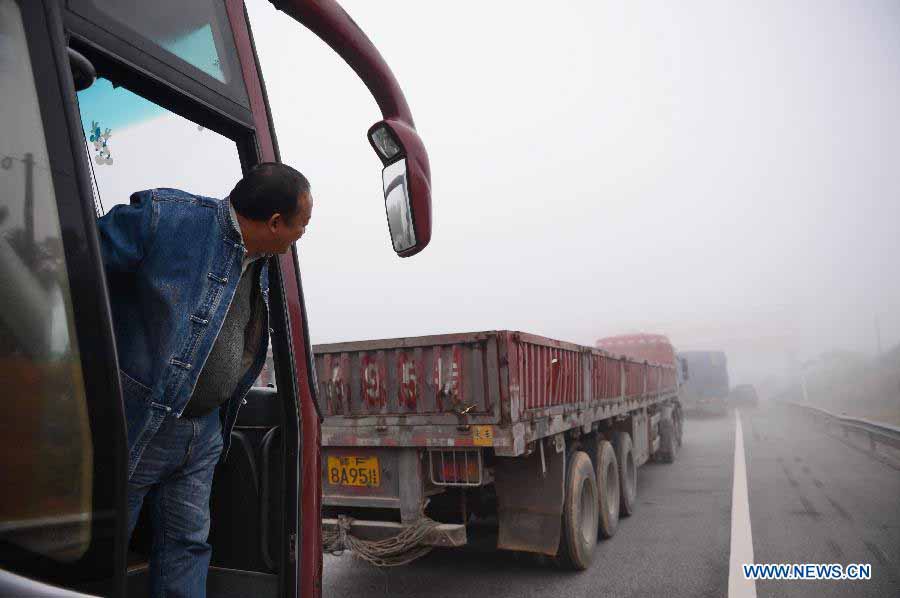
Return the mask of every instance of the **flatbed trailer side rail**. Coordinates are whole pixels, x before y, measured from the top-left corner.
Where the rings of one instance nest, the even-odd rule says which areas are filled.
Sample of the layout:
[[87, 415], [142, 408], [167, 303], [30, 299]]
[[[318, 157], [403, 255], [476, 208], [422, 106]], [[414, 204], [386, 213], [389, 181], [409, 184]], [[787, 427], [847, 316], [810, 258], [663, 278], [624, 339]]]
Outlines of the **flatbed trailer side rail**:
[[[402, 369], [429, 350], [433, 353], [431, 366], [445, 357], [460, 366], [460, 380], [464, 367], [453, 347], [478, 345], [479, 356], [484, 362], [476, 382], [485, 386], [481, 405], [488, 411], [471, 416], [462, 409], [454, 413], [389, 412], [394, 397], [383, 397], [379, 413], [329, 414], [323, 426], [323, 446], [492, 447], [499, 456], [517, 456], [524, 453], [528, 442], [577, 428], [590, 433], [593, 423], [657, 405], [678, 398], [675, 367], [622, 358], [598, 349], [519, 332], [497, 331], [321, 345], [314, 347], [323, 387], [322, 397], [333, 397], [339, 379], [343, 405], [348, 405], [352, 393], [365, 393], [376, 387], [387, 394], [410, 392], [401, 385]], [[352, 376], [342, 371], [353, 357], [359, 361]], [[386, 383], [376, 384], [365, 376], [378, 376], [381, 371]], [[434, 385], [440, 382], [438, 374], [426, 382]], [[362, 364], [368, 364], [368, 373], [361, 372]], [[416, 362], [418, 371], [429, 369]]]

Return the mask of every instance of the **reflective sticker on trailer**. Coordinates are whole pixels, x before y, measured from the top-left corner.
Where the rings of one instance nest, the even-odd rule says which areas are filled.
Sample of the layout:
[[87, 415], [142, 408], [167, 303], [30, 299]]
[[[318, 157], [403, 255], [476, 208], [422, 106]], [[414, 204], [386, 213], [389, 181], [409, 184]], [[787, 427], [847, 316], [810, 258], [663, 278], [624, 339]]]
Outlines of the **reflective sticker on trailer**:
[[494, 437], [493, 434], [492, 426], [488, 425], [472, 425], [473, 444], [477, 446], [493, 446]]

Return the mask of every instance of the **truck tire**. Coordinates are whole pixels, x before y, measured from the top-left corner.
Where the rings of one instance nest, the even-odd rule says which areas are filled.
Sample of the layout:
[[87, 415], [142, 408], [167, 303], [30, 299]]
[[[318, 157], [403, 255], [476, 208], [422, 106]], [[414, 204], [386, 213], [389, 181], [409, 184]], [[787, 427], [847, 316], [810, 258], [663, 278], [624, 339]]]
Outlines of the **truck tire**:
[[673, 412], [673, 416], [675, 424], [675, 435], [677, 448], [680, 449], [683, 445], [683, 436], [684, 418], [683, 413], [680, 407], [676, 407]]
[[599, 533], [602, 538], [610, 538], [616, 533], [620, 512], [620, 483], [619, 469], [614, 448], [607, 440], [599, 440], [597, 448], [597, 454], [596, 475], [599, 494]]
[[620, 499], [620, 516], [626, 517], [632, 515], [636, 507], [637, 484], [637, 469], [634, 458], [633, 444], [630, 435], [623, 431], [614, 431], [612, 438], [612, 442], [615, 452], [619, 473]]
[[674, 463], [677, 452], [677, 445], [675, 425], [673, 418], [664, 419], [659, 422], [659, 427], [660, 445], [655, 458], [662, 463]]
[[565, 568], [576, 570], [586, 570], [592, 561], [597, 540], [598, 518], [598, 489], [593, 466], [588, 455], [582, 451], [573, 451], [569, 457], [567, 467], [565, 493], [561, 526], [560, 545], [557, 556], [558, 563]]

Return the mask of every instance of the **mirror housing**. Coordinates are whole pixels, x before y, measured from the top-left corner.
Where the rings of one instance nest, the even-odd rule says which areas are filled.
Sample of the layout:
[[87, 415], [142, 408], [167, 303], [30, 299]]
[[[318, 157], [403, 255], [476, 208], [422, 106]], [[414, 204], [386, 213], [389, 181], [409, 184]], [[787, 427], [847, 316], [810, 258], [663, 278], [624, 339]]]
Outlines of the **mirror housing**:
[[330, 46], [357, 74], [372, 94], [384, 119], [370, 128], [368, 137], [385, 166], [399, 159], [396, 153], [393, 159], [386, 160], [373, 140], [373, 131], [388, 128], [407, 159], [408, 189], [416, 237], [416, 245], [408, 250], [397, 252], [400, 257], [409, 257], [424, 249], [431, 239], [431, 194], [430, 169], [426, 150], [415, 129], [414, 121], [405, 97], [393, 73], [371, 41], [336, 0], [269, 0], [274, 6], [302, 24]]
[[[401, 257], [408, 257], [416, 254], [427, 246], [431, 238], [431, 197], [430, 168], [427, 153], [421, 140], [414, 128], [401, 120], [389, 118], [376, 123], [370, 128], [367, 135], [370, 143], [384, 165], [383, 176], [386, 206], [394, 250]], [[409, 246], [401, 238], [409, 239], [409, 235], [400, 233], [392, 223], [391, 209], [399, 206], [395, 196], [392, 201], [391, 194], [396, 189], [389, 184], [398, 176], [396, 172], [389, 172], [397, 169], [399, 161], [405, 161], [405, 187], [407, 202], [414, 233], [413, 245]], [[392, 222], [396, 223], [403, 219], [395, 218]]]

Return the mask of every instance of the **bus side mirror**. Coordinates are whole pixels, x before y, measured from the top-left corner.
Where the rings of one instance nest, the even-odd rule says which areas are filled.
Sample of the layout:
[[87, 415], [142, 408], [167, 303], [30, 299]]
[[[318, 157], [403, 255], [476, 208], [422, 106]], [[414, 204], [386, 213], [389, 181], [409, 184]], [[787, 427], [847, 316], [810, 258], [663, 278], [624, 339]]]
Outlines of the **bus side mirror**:
[[400, 120], [386, 119], [375, 124], [368, 131], [369, 141], [384, 165], [382, 177], [387, 217], [393, 248], [400, 257], [409, 257], [419, 252], [429, 243], [431, 236], [431, 207], [430, 168], [426, 151], [415, 129]]
[[688, 361], [684, 358], [679, 358], [681, 365], [683, 380], [688, 381], [689, 377]]

